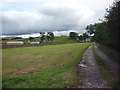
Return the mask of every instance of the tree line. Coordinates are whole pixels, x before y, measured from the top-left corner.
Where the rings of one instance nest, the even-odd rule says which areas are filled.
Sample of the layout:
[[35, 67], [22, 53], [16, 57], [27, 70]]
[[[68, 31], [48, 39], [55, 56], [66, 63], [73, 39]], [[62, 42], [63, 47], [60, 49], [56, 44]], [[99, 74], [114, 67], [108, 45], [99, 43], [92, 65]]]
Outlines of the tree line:
[[[40, 42], [44, 42], [45, 40], [46, 38], [48, 42], [49, 41], [53, 42], [54, 37], [54, 33], [50, 32], [47, 33], [47, 35], [45, 35], [45, 32], [41, 32], [39, 33], [40, 35], [39, 39], [40, 37]], [[30, 36], [29, 40], [33, 40], [35, 38], [31, 37]]]
[[99, 23], [98, 23], [87, 25], [86, 28], [87, 33], [91, 34], [89, 35], [94, 34], [94, 38], [93, 36], [94, 41], [101, 44], [111, 48], [115, 50], [120, 51], [119, 49], [120, 43], [119, 39], [120, 33], [120, 1], [118, 2], [115, 3], [115, 2], [110, 6], [108, 6], [110, 7], [106, 9], [106, 13], [104, 17], [105, 19], [101, 21], [103, 22]]
[[71, 32], [69, 33], [69, 37], [70, 39], [79, 40], [84, 40], [85, 42], [86, 38], [89, 38], [88, 34], [86, 33], [81, 34], [83, 35], [77, 35], [79, 34], [75, 32]]
[[47, 33], [47, 35], [45, 35], [45, 32], [40, 32], [40, 38], [42, 42], [46, 39], [45, 38], [46, 36], [48, 41], [53, 41], [54, 37], [54, 33], [50, 32]]
[[[72, 39], [77, 41], [82, 40], [85, 42], [86, 38], [90, 38], [89, 37], [87, 33], [83, 33], [82, 35], [77, 34], [79, 33], [74, 32], [70, 32], [69, 35], [69, 39]], [[40, 37], [40, 42], [44, 42], [47, 38], [48, 43], [49, 41], [53, 42], [54, 38], [54, 33], [50, 32], [47, 33], [47, 35], [45, 35], [45, 32], [41, 32], [39, 33], [40, 35], [39, 39]], [[33, 40], [34, 38], [33, 37], [29, 37], [29, 40]]]

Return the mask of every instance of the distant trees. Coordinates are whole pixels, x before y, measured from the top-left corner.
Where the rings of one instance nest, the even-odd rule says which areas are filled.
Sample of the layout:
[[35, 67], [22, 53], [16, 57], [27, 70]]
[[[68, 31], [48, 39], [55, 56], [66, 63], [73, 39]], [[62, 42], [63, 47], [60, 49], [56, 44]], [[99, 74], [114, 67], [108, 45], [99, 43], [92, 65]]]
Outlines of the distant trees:
[[47, 35], [47, 40], [49, 41], [53, 41], [54, 37], [54, 34], [52, 32], [48, 32]]
[[86, 38], [90, 38], [89, 37], [87, 33], [83, 33], [83, 39], [85, 42]]
[[[109, 32], [107, 27], [106, 22], [101, 22], [103, 23], [97, 23], [92, 25], [91, 23], [91, 26], [94, 26], [95, 31], [94, 29], [95, 32], [91, 33], [95, 35], [92, 37], [92, 40], [96, 41], [98, 43], [103, 44], [107, 44], [111, 42], [111, 36]], [[87, 33], [88, 31], [91, 36], [90, 31], [92, 30], [88, 29], [87, 31]]]
[[33, 40], [35, 38], [33, 37], [29, 37], [29, 40]]
[[81, 35], [79, 36], [78, 37], [79, 40], [83, 40], [83, 35]]
[[54, 34], [52, 32], [48, 32], [46, 36], [45, 33], [46, 32], [40, 32], [40, 40], [43, 42], [47, 36], [47, 40], [49, 41], [53, 41], [54, 37]]
[[46, 38], [47, 36], [47, 40], [50, 41], [50, 32], [48, 32]]
[[85, 28], [88, 34], [89, 32], [90, 36], [91, 34], [95, 33], [95, 28], [96, 24], [94, 25], [90, 24], [89, 26], [88, 24], [86, 28]]
[[71, 39], [75, 39], [75, 41], [78, 37], [78, 33], [74, 32], [70, 32], [69, 37]]
[[44, 36], [45, 32], [40, 32], [40, 38], [42, 42], [45, 40], [45, 34]]
[[78, 33], [74, 32], [70, 32], [69, 37], [71, 39], [77, 40], [77, 42], [85, 42], [87, 38], [89, 38], [88, 34], [87, 33], [83, 33], [83, 34], [79, 36]]
[[94, 40], [99, 43], [101, 44], [105, 44], [106, 43], [107, 44], [110, 40], [111, 42], [110, 38], [110, 36], [109, 38], [107, 34], [109, 34], [109, 32], [106, 32], [107, 27], [106, 26], [105, 24], [107, 23], [98, 23], [96, 26], [96, 31], [94, 36]]

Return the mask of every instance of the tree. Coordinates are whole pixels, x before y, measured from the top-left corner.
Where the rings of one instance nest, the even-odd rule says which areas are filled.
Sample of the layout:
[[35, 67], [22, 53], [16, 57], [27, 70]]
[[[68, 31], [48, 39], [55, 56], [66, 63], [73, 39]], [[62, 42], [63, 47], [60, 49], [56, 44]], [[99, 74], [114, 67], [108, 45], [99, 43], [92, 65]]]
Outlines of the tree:
[[50, 36], [50, 40], [53, 41], [54, 37], [54, 35], [51, 31]]
[[42, 42], [44, 41], [45, 37], [44, 33], [45, 35], [45, 32], [40, 32], [40, 38]]
[[33, 37], [29, 37], [29, 40], [33, 40], [34, 38]]
[[50, 32], [48, 32], [47, 35], [47, 40], [50, 41]]
[[75, 32], [70, 32], [69, 37], [71, 39], [75, 39], [76, 40], [78, 36], [79, 35]]
[[94, 40], [99, 43], [107, 46], [116, 50], [119, 50], [120, 42], [119, 44], [120, 29], [120, 22], [119, 24], [120, 18], [120, 1], [115, 3], [114, 3], [108, 8], [110, 9], [106, 9], [107, 14], [106, 12], [105, 16], [105, 20], [100, 23], [96, 24], [95, 28], [96, 32], [95, 30]]
[[110, 9], [106, 9], [107, 13], [106, 12], [105, 19], [106, 25], [108, 29], [109, 34], [110, 32], [111, 38], [111, 42], [112, 40], [111, 44], [108, 44], [112, 46], [110, 47], [117, 47], [117, 49], [120, 45], [119, 41], [120, 31], [120, 1], [115, 3], [114, 3], [108, 8]]
[[95, 29], [96, 24], [94, 25], [90, 24], [89, 26], [88, 24], [86, 28], [85, 28], [88, 34], [89, 33], [90, 35], [96, 32], [94, 31]]
[[45, 35], [43, 35], [42, 34], [41, 41], [44, 41], [45, 39]]
[[40, 32], [40, 34], [41, 36], [45, 34], [45, 32]]
[[87, 33], [83, 33], [83, 39], [85, 42], [86, 38], [88, 38], [89, 37]]
[[98, 44], [99, 43], [103, 44], [105, 40], [105, 35], [103, 34], [107, 33], [105, 31], [105, 22], [104, 24], [102, 23], [98, 23], [96, 26], [96, 30], [95, 34], [94, 38], [95, 36], [95, 40]]
[[47, 37], [48, 42], [49, 40], [52, 41], [53, 41], [54, 37], [54, 34], [52, 32], [48, 32]]
[[81, 35], [79, 36], [78, 37], [79, 40], [83, 40], [83, 35]]

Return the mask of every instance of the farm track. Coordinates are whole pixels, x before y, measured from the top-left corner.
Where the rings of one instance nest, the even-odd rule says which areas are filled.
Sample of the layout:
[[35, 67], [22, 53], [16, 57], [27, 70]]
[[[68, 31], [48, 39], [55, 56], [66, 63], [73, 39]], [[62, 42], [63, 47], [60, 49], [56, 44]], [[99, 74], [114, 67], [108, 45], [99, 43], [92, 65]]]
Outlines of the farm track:
[[86, 51], [83, 56], [82, 60], [79, 65], [82, 64], [88, 67], [84, 67], [80, 66], [82, 67], [79, 66], [79, 70], [78, 73], [79, 71], [79, 76], [82, 76], [83, 80], [82, 79], [83, 85], [79, 87], [81, 88], [111, 88], [106, 85], [108, 84], [107, 81], [104, 80], [100, 71], [97, 64], [95, 59], [93, 55], [92, 46], [90, 46]]
[[100, 50], [98, 48], [94, 43], [95, 46], [94, 47], [95, 51], [100, 58], [113, 70], [117, 72], [119, 75], [120, 73], [120, 69], [119, 64], [115, 62], [105, 54]]

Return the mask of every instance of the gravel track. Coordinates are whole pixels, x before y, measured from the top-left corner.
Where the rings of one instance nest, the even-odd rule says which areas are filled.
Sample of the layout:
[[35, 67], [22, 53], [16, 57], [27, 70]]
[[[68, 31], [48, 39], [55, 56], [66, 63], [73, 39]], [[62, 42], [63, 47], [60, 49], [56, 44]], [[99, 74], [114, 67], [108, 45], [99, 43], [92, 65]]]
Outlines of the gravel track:
[[[104, 80], [99, 69], [95, 59], [93, 55], [92, 46], [90, 46], [86, 51], [83, 56], [82, 60], [79, 65], [79, 67], [80, 67], [78, 73], [79, 71], [79, 75], [82, 76], [83, 80], [82, 79], [83, 85], [80, 87], [83, 88], [111, 88], [106, 85], [108, 84], [107, 81]], [[84, 66], [86, 67], [84, 67], [80, 66], [81, 64]]]

